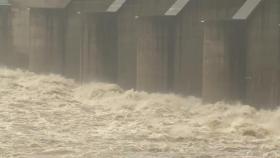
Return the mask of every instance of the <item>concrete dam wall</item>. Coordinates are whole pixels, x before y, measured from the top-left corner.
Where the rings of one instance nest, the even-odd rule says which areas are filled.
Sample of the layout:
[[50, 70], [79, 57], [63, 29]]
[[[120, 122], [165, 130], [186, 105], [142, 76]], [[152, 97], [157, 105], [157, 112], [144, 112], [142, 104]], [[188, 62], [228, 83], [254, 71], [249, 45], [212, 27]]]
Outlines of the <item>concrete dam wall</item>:
[[221, 101], [234, 102], [238, 101], [258, 107], [265, 108], [277, 107], [280, 103], [280, 73], [279, 69], [280, 61], [279, 55], [280, 35], [280, 0], [274, 0], [124, 0], [54, 0], [48, 1], [40, 0], [36, 1], [28, 0], [28, 4], [18, 0], [11, 0], [0, 5], [0, 64], [12, 67], [27, 69], [39, 73], [57, 73], [84, 83], [92, 81], [102, 81], [118, 84], [125, 89], [134, 89], [152, 92], [159, 92], [174, 93], [186, 96], [202, 97], [205, 102], [214, 102]]

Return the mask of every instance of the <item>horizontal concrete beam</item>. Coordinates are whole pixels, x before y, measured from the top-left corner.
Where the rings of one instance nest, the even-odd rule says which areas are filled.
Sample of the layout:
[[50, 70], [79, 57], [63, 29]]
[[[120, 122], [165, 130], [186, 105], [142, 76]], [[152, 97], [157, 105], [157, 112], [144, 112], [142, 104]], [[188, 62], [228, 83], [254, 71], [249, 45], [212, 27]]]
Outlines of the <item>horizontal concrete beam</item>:
[[179, 14], [188, 3], [190, 0], [177, 0], [168, 10], [165, 14], [167, 16], [175, 16]]
[[121, 7], [120, 5], [121, 1], [119, 0], [72, 0], [72, 1], [69, 6], [69, 9], [73, 11], [80, 12], [94, 13], [97, 12], [108, 12], [109, 8], [111, 12], [114, 12], [118, 10], [119, 8], [117, 7]]
[[237, 12], [233, 17], [233, 19], [242, 20], [246, 20], [257, 7], [263, 0], [247, 0], [244, 4]]
[[19, 7], [36, 8], [64, 8], [72, 1], [70, 0], [10, 0], [12, 5]]
[[10, 4], [9, 0], [0, 0], [0, 6], [5, 6], [10, 5]]
[[117, 12], [124, 4], [127, 0], [115, 0], [109, 7], [107, 10], [107, 12]]

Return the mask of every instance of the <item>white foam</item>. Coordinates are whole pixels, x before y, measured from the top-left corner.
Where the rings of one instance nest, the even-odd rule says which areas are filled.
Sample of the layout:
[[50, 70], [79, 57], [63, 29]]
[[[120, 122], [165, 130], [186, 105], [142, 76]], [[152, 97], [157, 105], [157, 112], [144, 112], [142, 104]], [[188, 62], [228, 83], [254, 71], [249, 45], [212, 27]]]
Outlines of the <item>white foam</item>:
[[185, 98], [170, 94], [149, 94], [145, 92], [138, 92], [133, 90], [125, 91], [116, 85], [101, 83], [93, 83], [85, 85], [80, 85], [71, 80], [55, 75], [40, 75], [19, 70], [0, 69], [0, 157], [29, 157], [40, 158], [53, 157], [58, 158], [62, 157], [69, 158], [88, 158], [139, 157], [143, 158], [148, 157], [206, 157], [225, 158], [248, 157], [253, 158], [265, 157], [270, 158], [279, 157], [280, 153], [280, 110], [270, 111], [259, 111], [249, 106], [241, 105], [229, 105], [221, 103], [203, 105], [200, 99], [191, 97]]

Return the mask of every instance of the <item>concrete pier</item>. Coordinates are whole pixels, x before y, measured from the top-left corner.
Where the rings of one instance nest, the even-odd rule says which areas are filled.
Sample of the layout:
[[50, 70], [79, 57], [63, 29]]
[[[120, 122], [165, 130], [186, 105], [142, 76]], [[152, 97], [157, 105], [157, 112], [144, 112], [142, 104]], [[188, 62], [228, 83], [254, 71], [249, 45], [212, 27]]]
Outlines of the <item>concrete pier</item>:
[[93, 14], [89, 14], [85, 17], [82, 43], [81, 56], [81, 81], [85, 82], [96, 81], [109, 82], [116, 83], [117, 69], [117, 35], [116, 18], [114, 14], [108, 13], [102, 13], [98, 14], [97, 13]]
[[167, 92], [170, 87], [170, 82], [169, 77], [173, 75], [170, 74], [170, 66], [171, 66], [169, 57], [172, 52], [173, 45], [172, 34], [173, 29], [172, 24], [171, 18], [163, 17], [140, 17], [137, 21], [137, 82], [137, 90], [143, 90], [151, 92]]
[[65, 76], [78, 80], [80, 79], [80, 66], [81, 62], [80, 55], [82, 44], [82, 38], [83, 26], [82, 22], [83, 20], [82, 16], [80, 12], [75, 12], [68, 10], [67, 10], [65, 26], [66, 26], [65, 31], [65, 54], [64, 61], [65, 59], [64, 72]]
[[118, 84], [119, 84], [126, 89], [136, 88], [137, 72], [137, 39], [140, 38], [136, 36], [137, 29], [137, 17], [146, 16], [164, 16], [164, 14], [169, 8], [176, 0], [146, 0], [148, 1], [142, 0], [127, 0], [120, 9], [118, 13]]
[[12, 47], [11, 54], [12, 54], [11, 61], [13, 66], [21, 68], [28, 69], [32, 71], [43, 73], [62, 73], [63, 65], [64, 41], [64, 21], [63, 8], [68, 5], [71, 0], [10, 0], [11, 8], [11, 30], [12, 38], [11, 43]]
[[269, 108], [275, 107], [280, 105], [280, 73], [279, 69], [280, 63], [280, 21], [280, 0], [264, 0], [248, 19], [248, 30], [247, 66], [247, 70], [246, 74], [247, 82], [247, 103], [258, 107]]
[[78, 0], [71, 2], [67, 9], [66, 23], [65, 50], [65, 75], [72, 78], [82, 82], [96, 81], [111, 82], [116, 82], [117, 74], [117, 19], [115, 13], [109, 13], [106, 11], [107, 9], [113, 1], [99, 2], [101, 1], [95, 1], [84, 3], [81, 1]]
[[176, 43], [174, 51], [174, 92], [185, 95], [201, 96], [202, 82], [202, 63], [203, 41], [203, 29], [201, 21], [202, 19], [201, 7], [198, 2], [190, 0], [186, 5], [182, 11], [176, 14], [175, 20], [176, 18], [176, 31], [175, 29], [176, 37]]
[[29, 48], [30, 40], [29, 42], [30, 36], [29, 30], [30, 19], [29, 17], [30, 9], [22, 7], [12, 7], [10, 11], [11, 23], [11, 44], [12, 48], [11, 52], [12, 56], [10, 61], [12, 66], [19, 68], [27, 69], [29, 64], [29, 55], [30, 51]]
[[204, 22], [208, 20], [222, 20], [231, 19], [235, 12], [241, 7], [245, 0], [191, 0], [187, 3], [183, 3], [186, 5], [183, 10], [172, 16], [176, 16], [176, 44], [174, 54], [174, 64], [174, 90], [176, 93], [201, 97], [202, 93], [202, 84], [203, 46]]
[[135, 17], [138, 16], [138, 7], [139, 6], [135, 5], [135, 1], [127, 1], [118, 13], [118, 67], [118, 76], [117, 83], [126, 89], [135, 88], [136, 88], [136, 73], [137, 75], [136, 68], [137, 59], [136, 56], [137, 49], [136, 26], [136, 21]]
[[10, 65], [11, 51], [11, 32], [9, 26], [10, 28], [10, 6], [8, 5], [0, 5], [0, 61], [1, 65]]
[[243, 21], [207, 21], [204, 26], [204, 34], [203, 57], [203, 77], [202, 96], [203, 100], [207, 102], [228, 101], [239, 101], [244, 100], [245, 90], [245, 50], [246, 27]]
[[56, 73], [61, 74], [63, 69], [64, 45], [63, 41], [64, 33], [64, 12], [59, 9], [40, 9], [32, 8], [30, 11], [30, 46], [29, 65], [29, 69], [32, 71], [42, 73]]

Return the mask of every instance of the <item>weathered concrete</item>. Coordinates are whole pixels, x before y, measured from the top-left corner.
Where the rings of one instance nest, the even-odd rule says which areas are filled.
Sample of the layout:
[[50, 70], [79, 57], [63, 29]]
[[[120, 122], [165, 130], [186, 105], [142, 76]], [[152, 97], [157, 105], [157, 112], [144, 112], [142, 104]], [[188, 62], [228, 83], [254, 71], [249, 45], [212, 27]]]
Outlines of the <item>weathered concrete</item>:
[[253, 105], [264, 108], [270, 108], [280, 104], [280, 73], [279, 69], [280, 63], [280, 29], [279, 25], [280, 21], [280, 0], [265, 0], [250, 17], [248, 21], [248, 35], [247, 62], [247, 103]]
[[80, 72], [80, 61], [81, 63], [80, 55], [82, 44], [82, 38], [83, 26], [82, 22], [83, 18], [81, 17], [82, 15], [68, 10], [66, 17], [66, 22], [65, 27], [66, 25], [65, 32], [65, 58], [64, 56], [65, 61], [64, 70], [64, 74], [68, 77], [73, 78], [77, 80], [79, 80], [81, 75]]
[[188, 95], [192, 95], [200, 97], [202, 93], [202, 69], [203, 43], [203, 31], [204, 33], [203, 22], [210, 20], [221, 20], [230, 19], [234, 14], [242, 5], [246, 0], [197, 0], [191, 0], [180, 13], [176, 16], [176, 41], [174, 63], [174, 91], [181, 94]]
[[9, 27], [10, 27], [10, 7], [8, 6], [0, 6], [0, 61], [1, 65], [9, 65], [9, 63], [11, 56], [11, 31]]
[[[256, 5], [249, 11], [245, 13], [240, 8], [246, 0], [128, 0], [116, 11], [111, 10], [114, 0], [94, 0], [90, 1], [80, 0], [60, 0], [26, 0], [24, 4], [22, 0], [12, 0], [12, 8], [0, 6], [0, 63], [20, 67], [27, 67], [36, 72], [46, 72], [63, 73], [67, 76], [85, 82], [93, 80], [100, 80], [110, 82], [116, 82], [125, 88], [135, 88], [151, 91], [164, 91], [173, 89], [177, 93], [188, 95], [202, 96], [208, 101], [246, 99], [247, 103], [254, 105], [270, 107], [280, 104], [279, 44], [280, 2], [276, 0], [253, 0]], [[187, 2], [183, 10], [179, 10], [171, 19], [163, 17], [168, 11], [177, 2]], [[243, 30], [241, 24], [227, 21], [232, 18], [245, 20], [249, 32], [242, 37], [237, 37]], [[247, 48], [246, 62], [242, 61], [245, 57], [240, 54], [243, 50], [242, 39], [246, 39]], [[58, 9], [42, 9], [43, 7], [50, 8], [62, 8], [67, 6], [67, 14], [64, 18], [63, 11]], [[238, 67], [236, 63], [246, 63], [246, 75], [243, 74], [244, 67]], [[242, 79], [242, 73], [246, 79], [246, 93], [244, 94], [244, 83]], [[176, 42], [174, 51], [171, 43]], [[109, 11], [115, 12], [112, 14], [105, 13]], [[177, 25], [173, 31], [173, 25]], [[237, 47], [239, 53], [235, 53]], [[203, 46], [205, 53], [203, 57]], [[238, 9], [241, 13], [237, 14]], [[29, 10], [31, 6], [31, 15]]]
[[249, 17], [264, 0], [246, 0], [246, 1], [234, 15], [232, 19], [237, 20], [247, 20]]
[[173, 76], [169, 74], [170, 72], [170, 59], [169, 57], [172, 52], [173, 44], [172, 35], [172, 22], [170, 18], [164, 17], [142, 17], [137, 20], [137, 80], [137, 90], [143, 90], [151, 92], [165, 92], [169, 90], [170, 84], [169, 76]]
[[175, 16], [179, 14], [188, 4], [191, 0], [176, 0], [176, 2], [166, 11], [164, 15], [169, 16]]
[[69, 10], [76, 12], [93, 13], [104, 12], [108, 11], [107, 10], [114, 1], [115, 0], [72, 0], [68, 6], [67, 6]]
[[128, 0], [114, 0], [107, 9], [106, 11], [112, 13], [118, 12]]
[[215, 102], [223, 100], [228, 101], [240, 101], [244, 99], [245, 89], [245, 42], [246, 26], [244, 25], [244, 21], [210, 21], [204, 24], [204, 40], [203, 63], [203, 79], [202, 96], [205, 102]]
[[29, 68], [31, 71], [43, 73], [62, 73], [63, 64], [63, 60], [64, 44], [63, 45], [64, 37], [64, 14], [62, 10], [48, 9], [31, 9], [30, 14], [30, 49], [29, 64]]
[[12, 5], [15, 7], [24, 8], [64, 8], [69, 4], [71, 0], [10, 0]]
[[12, 47], [12, 52], [11, 65], [21, 68], [27, 69], [28, 68], [28, 64], [30, 49], [29, 45], [30, 43], [29, 38], [30, 40], [29, 34], [30, 36], [29, 29], [29, 18], [29, 12], [30, 10], [26, 8], [22, 8], [12, 7], [11, 10], [11, 29], [12, 39], [11, 43]]
[[118, 84], [127, 89], [136, 88], [136, 78], [137, 72], [136, 73], [137, 54], [136, 56], [137, 48], [137, 43], [136, 26], [137, 28], [136, 22], [137, 17], [146, 16], [162, 16], [176, 0], [128, 0], [120, 10], [118, 13]]
[[[71, 1], [69, 0], [11, 0], [12, 7], [11, 10], [11, 35], [12, 37], [11, 42], [12, 48], [10, 60], [11, 65], [17, 67], [31, 70], [31, 71], [47, 73], [62, 73], [63, 64], [64, 40], [63, 36], [64, 28], [64, 24], [63, 11], [58, 9], [42, 9], [45, 8], [63, 8]], [[30, 15], [31, 9], [32, 11]]]
[[116, 82], [117, 70], [117, 23], [116, 19], [115, 14], [111, 13], [110, 14], [105, 12], [105, 8], [102, 13], [99, 7], [97, 10], [91, 10], [91, 12], [79, 11], [76, 10], [77, 6], [81, 7], [81, 4], [71, 3], [67, 10], [66, 31], [66, 37], [65, 66], [65, 75], [80, 81], [85, 82], [95, 80], [100, 80], [110, 82]]
[[117, 69], [117, 34], [116, 19], [114, 14], [107, 13], [107, 14], [103, 13], [95, 14], [90, 14], [86, 15], [85, 20], [83, 34], [82, 46], [81, 55], [81, 71], [82, 76], [80, 81], [87, 82], [95, 80], [106, 82], [111, 82], [116, 83]]
[[136, 21], [135, 17], [138, 13], [136, 8], [138, 7], [134, 5], [134, 1], [129, 1], [125, 3], [123, 8], [119, 11], [118, 16], [118, 70], [118, 76], [117, 83], [123, 87], [127, 89], [134, 88], [136, 88], [136, 54], [137, 50], [136, 43], [137, 38], [136, 37]]
[[[17, 67], [24, 68], [37, 72], [51, 73], [62, 73], [63, 61], [63, 52], [64, 40], [63, 36], [64, 28], [63, 30], [64, 24], [63, 23], [64, 19], [62, 10], [56, 9], [52, 10], [51, 8], [63, 8], [71, 1], [69, 0], [11, 0], [12, 7], [11, 12], [12, 51], [12, 55], [11, 59], [12, 65]], [[48, 8], [50, 9], [42, 9], [44, 8]], [[30, 15], [31, 9], [32, 11]]]

